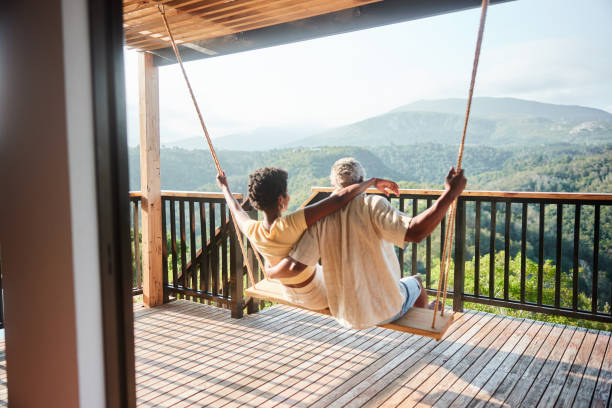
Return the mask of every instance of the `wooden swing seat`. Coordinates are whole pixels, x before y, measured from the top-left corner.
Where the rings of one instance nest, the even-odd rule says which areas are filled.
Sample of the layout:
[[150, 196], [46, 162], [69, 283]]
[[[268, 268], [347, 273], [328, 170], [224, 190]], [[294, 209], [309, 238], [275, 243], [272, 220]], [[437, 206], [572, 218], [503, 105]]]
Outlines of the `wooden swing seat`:
[[[433, 315], [433, 310], [413, 307], [403, 316], [399, 319], [393, 322], [378, 326], [384, 328], [432, 338], [438, 341], [443, 337], [445, 333], [452, 323], [454, 318], [454, 312], [450, 310], [446, 310], [443, 316], [438, 315], [436, 321], [435, 328], [431, 328]], [[265, 279], [246, 289], [247, 296], [258, 299], [286, 305], [294, 307], [303, 308], [290, 302], [283, 297], [282, 288], [281, 284], [277, 281]], [[331, 315], [328, 308], [321, 310], [310, 310], [314, 312], [326, 315]]]

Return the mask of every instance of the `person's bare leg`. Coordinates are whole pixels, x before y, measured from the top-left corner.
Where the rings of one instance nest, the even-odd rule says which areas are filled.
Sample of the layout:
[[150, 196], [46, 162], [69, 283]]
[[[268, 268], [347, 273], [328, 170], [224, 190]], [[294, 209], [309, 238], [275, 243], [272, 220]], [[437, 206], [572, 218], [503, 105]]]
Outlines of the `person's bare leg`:
[[416, 301], [415, 300], [414, 307], [416, 307], [424, 308], [428, 307], [428, 296], [424, 286], [422, 282], [422, 279], [418, 276], [414, 276], [414, 278], [418, 280], [421, 290], [420, 294]]

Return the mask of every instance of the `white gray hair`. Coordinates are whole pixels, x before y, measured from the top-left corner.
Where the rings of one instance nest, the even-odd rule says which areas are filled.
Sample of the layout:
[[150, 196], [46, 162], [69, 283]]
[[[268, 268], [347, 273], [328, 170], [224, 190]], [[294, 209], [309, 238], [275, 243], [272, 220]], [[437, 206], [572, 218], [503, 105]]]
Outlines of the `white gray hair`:
[[363, 181], [366, 176], [365, 170], [359, 161], [351, 157], [346, 157], [338, 160], [334, 163], [331, 169], [330, 178], [331, 185], [335, 188], [339, 188], [344, 187]]

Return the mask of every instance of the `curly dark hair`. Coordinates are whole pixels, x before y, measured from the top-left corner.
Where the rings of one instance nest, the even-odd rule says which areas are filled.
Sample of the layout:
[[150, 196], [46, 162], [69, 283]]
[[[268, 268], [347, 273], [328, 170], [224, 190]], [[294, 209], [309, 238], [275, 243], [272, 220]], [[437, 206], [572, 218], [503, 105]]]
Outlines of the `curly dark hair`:
[[278, 202], [278, 197], [287, 193], [287, 185], [288, 173], [284, 170], [273, 167], [265, 167], [257, 170], [249, 175], [248, 192], [248, 199], [255, 208], [262, 211], [270, 210], [275, 208]]

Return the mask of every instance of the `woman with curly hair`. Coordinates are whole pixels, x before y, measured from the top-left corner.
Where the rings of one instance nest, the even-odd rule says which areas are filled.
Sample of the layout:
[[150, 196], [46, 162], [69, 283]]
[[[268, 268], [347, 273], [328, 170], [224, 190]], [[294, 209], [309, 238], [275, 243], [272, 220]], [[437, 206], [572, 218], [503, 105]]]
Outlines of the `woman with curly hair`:
[[[263, 213], [263, 221], [252, 220], [231, 193], [224, 173], [217, 175], [217, 182], [240, 229], [249, 239], [264, 258], [268, 267], [274, 266], [288, 254], [307, 228], [319, 220], [343, 207], [355, 197], [365, 192], [369, 187], [373, 187], [386, 194], [393, 193], [399, 196], [399, 186], [392, 181], [376, 178], [372, 178], [336, 191], [330, 196], [318, 202], [284, 215], [288, 208], [290, 199], [287, 189], [288, 172], [274, 167], [263, 167], [249, 174], [248, 199], [252, 206]], [[300, 306], [314, 310], [321, 310], [327, 308], [327, 298], [321, 272], [314, 267], [309, 267], [297, 274], [291, 273], [283, 273], [267, 276], [276, 279], [282, 284], [285, 296], [289, 301]]]

